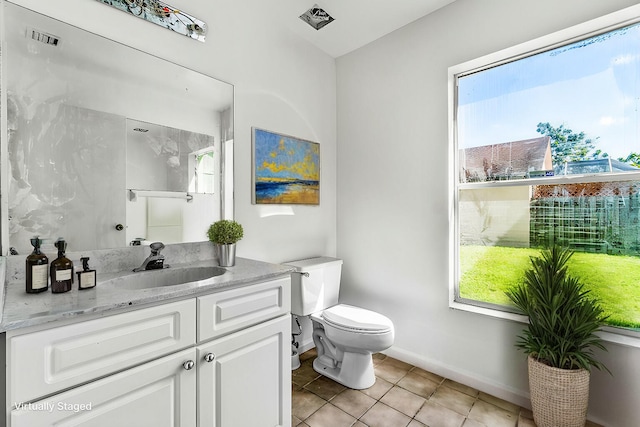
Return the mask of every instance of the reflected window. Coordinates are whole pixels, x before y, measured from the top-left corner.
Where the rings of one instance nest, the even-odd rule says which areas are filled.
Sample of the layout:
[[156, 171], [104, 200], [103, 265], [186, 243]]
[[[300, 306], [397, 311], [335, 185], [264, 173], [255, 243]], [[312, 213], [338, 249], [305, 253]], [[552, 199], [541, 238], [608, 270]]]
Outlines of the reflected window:
[[215, 170], [214, 147], [212, 146], [190, 154], [190, 168], [192, 179], [190, 185], [190, 191], [194, 192], [211, 194], [214, 193], [215, 187]]

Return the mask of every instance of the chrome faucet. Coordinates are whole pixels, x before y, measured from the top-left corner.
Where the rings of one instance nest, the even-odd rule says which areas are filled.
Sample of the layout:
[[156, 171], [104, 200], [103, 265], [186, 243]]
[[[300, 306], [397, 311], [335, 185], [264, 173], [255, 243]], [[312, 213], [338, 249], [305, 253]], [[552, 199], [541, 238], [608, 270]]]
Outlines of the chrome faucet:
[[170, 265], [164, 264], [165, 255], [160, 254], [161, 250], [166, 246], [161, 242], [155, 242], [150, 244], [151, 253], [144, 261], [140, 267], [133, 269], [134, 272], [138, 272], [142, 271], [169, 268]]

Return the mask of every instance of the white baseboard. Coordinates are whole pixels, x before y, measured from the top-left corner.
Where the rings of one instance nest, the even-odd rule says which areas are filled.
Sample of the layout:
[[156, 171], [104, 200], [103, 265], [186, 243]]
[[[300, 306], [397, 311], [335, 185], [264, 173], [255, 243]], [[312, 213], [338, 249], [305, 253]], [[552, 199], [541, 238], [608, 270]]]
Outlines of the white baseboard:
[[398, 348], [394, 346], [383, 352], [384, 354], [449, 379], [471, 387], [488, 394], [518, 405], [525, 408], [531, 409], [530, 398], [529, 393], [496, 382], [489, 378], [461, 370], [453, 366], [441, 363], [440, 361], [429, 359], [421, 355]]
[[306, 341], [300, 343], [298, 349], [298, 354], [301, 354], [313, 348], [315, 348], [315, 345], [312, 339], [308, 339], [310, 340], [304, 340]]

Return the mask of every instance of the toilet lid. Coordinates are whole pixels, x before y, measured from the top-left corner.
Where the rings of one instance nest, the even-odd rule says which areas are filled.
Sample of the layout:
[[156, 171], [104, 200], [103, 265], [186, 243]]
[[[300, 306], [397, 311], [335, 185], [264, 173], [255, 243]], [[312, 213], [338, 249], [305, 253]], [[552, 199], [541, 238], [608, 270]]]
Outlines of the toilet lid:
[[387, 331], [393, 328], [393, 324], [390, 319], [376, 312], [344, 304], [339, 304], [323, 311], [322, 316], [325, 321], [339, 327], [357, 330], [373, 332], [382, 332]]

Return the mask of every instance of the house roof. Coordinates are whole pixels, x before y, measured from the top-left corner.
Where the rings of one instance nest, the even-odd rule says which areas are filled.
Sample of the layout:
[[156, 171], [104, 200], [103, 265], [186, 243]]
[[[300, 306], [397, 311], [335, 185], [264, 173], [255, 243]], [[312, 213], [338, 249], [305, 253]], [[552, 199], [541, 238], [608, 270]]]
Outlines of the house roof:
[[526, 177], [527, 172], [553, 170], [551, 154], [550, 139], [547, 135], [537, 138], [468, 148], [460, 150], [461, 182], [522, 178]]
[[628, 164], [612, 158], [604, 158], [602, 159], [588, 160], [572, 162], [568, 162], [565, 166], [564, 175], [572, 174], [579, 174], [596, 173], [613, 172], [636, 171], [640, 170], [640, 169]]

